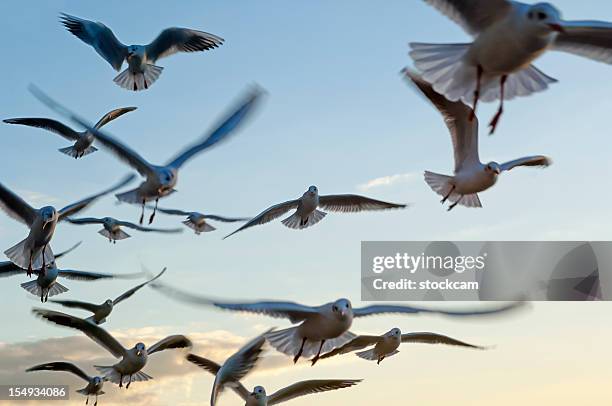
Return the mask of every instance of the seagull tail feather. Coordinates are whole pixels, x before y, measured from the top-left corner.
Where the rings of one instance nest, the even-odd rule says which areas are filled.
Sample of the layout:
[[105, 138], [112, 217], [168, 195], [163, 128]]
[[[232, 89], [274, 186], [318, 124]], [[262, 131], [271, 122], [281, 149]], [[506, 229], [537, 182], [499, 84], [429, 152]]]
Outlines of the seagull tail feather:
[[69, 156], [73, 158], [79, 158], [97, 151], [97, 148], [96, 148], [92, 146], [89, 147], [83, 151], [79, 151], [73, 146], [69, 147], [67, 147], [58, 149], [58, 151]]
[[142, 73], [133, 73], [127, 68], [113, 79], [117, 85], [128, 90], [139, 91], [147, 89], [158, 79], [162, 72], [163, 68], [152, 64], [145, 64], [144, 68]]
[[282, 221], [282, 224], [289, 228], [296, 229], [303, 229], [314, 225], [320, 221], [325, 217], [327, 213], [319, 210], [315, 210], [305, 219], [301, 217], [297, 212]]

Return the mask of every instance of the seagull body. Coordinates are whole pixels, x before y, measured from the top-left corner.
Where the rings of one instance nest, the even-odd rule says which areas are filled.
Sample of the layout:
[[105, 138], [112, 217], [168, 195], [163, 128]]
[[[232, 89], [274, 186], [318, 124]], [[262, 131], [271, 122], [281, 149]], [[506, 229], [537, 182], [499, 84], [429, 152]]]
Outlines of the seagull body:
[[137, 230], [143, 232], [172, 233], [179, 233], [183, 231], [179, 228], [169, 229], [164, 229], [145, 227], [129, 222], [120, 220], [110, 217], [105, 217], [103, 218], [76, 218], [78, 219], [68, 218], [67, 221], [73, 224], [81, 225], [90, 224], [103, 224], [103, 229], [97, 232], [109, 240], [109, 242], [114, 243], [118, 240], [126, 239], [131, 237], [130, 235], [123, 231], [121, 227], [125, 227]]
[[311, 361], [313, 366], [322, 354], [327, 353], [346, 344], [357, 337], [349, 331], [355, 318], [388, 313], [403, 314], [411, 314], [426, 313], [457, 317], [492, 315], [511, 310], [521, 306], [521, 302], [512, 303], [504, 306], [454, 311], [448, 310], [423, 308], [405, 305], [371, 305], [361, 308], [353, 308], [351, 302], [344, 298], [318, 306], [309, 306], [291, 302], [268, 301], [239, 303], [222, 302], [183, 291], [160, 283], [150, 285], [163, 293], [178, 300], [202, 306], [213, 306], [227, 310], [260, 314], [278, 318], [285, 318], [297, 326], [282, 330], [274, 331], [266, 334], [267, 341], [278, 351], [293, 357], [295, 363], [302, 357], [315, 356]]
[[419, 332], [402, 334], [400, 328], [394, 328], [380, 336], [371, 336], [361, 335], [357, 337], [343, 346], [321, 356], [321, 358], [328, 358], [336, 355], [349, 353], [373, 346], [371, 349], [356, 353], [356, 355], [363, 359], [377, 361], [377, 365], [386, 358], [399, 353], [398, 348], [403, 343], [413, 343], [442, 344], [466, 347], [477, 349], [485, 349], [485, 347], [477, 346], [460, 341], [450, 337], [434, 333], [424, 332]]
[[130, 289], [114, 299], [108, 299], [101, 304], [97, 304], [72, 300], [52, 300], [52, 302], [71, 308], [79, 308], [93, 313], [93, 315], [86, 319], [98, 325], [103, 324], [111, 313], [116, 305], [129, 298], [142, 288], [162, 276], [166, 269], [165, 267], [160, 273], [151, 279]]
[[26, 372], [43, 371], [58, 371], [69, 372], [81, 378], [87, 382], [87, 386], [75, 392], [87, 396], [86, 404], [88, 404], [89, 398], [91, 396], [95, 396], [95, 401], [93, 406], [96, 406], [98, 402], [98, 396], [104, 394], [103, 388], [104, 382], [104, 378], [99, 376], [90, 376], [75, 365], [67, 362], [51, 362], [49, 363], [41, 364], [27, 369]]
[[112, 366], [94, 366], [100, 373], [104, 374], [104, 378], [122, 387], [127, 376], [127, 383], [126, 388], [128, 388], [132, 381], [146, 381], [154, 378], [142, 371], [148, 360], [148, 356], [156, 352], [168, 349], [192, 347], [191, 341], [183, 335], [175, 335], [166, 337], [147, 349], [141, 341], [131, 348], [125, 348], [105, 330], [97, 325], [87, 320], [78, 318], [64, 313], [34, 308], [33, 313], [38, 316], [59, 325], [79, 330], [120, 360]]
[[317, 186], [310, 186], [308, 190], [298, 199], [289, 201], [275, 205], [267, 209], [249, 221], [244, 225], [223, 238], [226, 238], [240, 231], [253, 226], [267, 223], [283, 215], [289, 211], [295, 209], [295, 212], [290, 216], [282, 221], [282, 224], [293, 229], [303, 229], [311, 226], [317, 223], [328, 214], [318, 209], [320, 207], [331, 211], [342, 212], [358, 212], [366, 210], [379, 210], [401, 208], [405, 208], [406, 204], [398, 204], [385, 202], [357, 195], [329, 195], [319, 196]]
[[474, 38], [473, 43], [455, 44], [434, 44], [412, 43], [410, 54], [416, 66], [423, 74], [423, 78], [432, 84], [436, 91], [452, 101], [462, 100], [467, 103], [473, 103], [475, 113], [478, 101], [490, 102], [500, 99], [500, 106], [490, 125], [492, 134], [495, 130], [502, 113], [504, 100], [527, 95], [547, 89], [548, 85], [557, 81], [530, 64], [546, 51], [555, 50], [568, 52], [610, 64], [612, 60], [612, 23], [598, 21], [563, 21], [559, 10], [549, 3], [528, 4], [509, 0], [424, 0], [456, 22]]
[[235, 387], [239, 380], [243, 378], [254, 368], [262, 353], [262, 348], [266, 341], [265, 333], [253, 339], [246, 344], [238, 351], [228, 358], [222, 366], [206, 359], [193, 354], [187, 355], [187, 360], [206, 369], [208, 365], [215, 365], [215, 379], [211, 393], [210, 405], [214, 406], [219, 396], [226, 386]]
[[427, 171], [425, 173], [425, 180], [432, 190], [442, 196], [442, 202], [451, 201], [448, 211], [460, 204], [466, 207], [482, 207], [478, 194], [492, 187], [497, 181], [499, 175], [504, 171], [508, 171], [519, 166], [533, 166], [548, 167], [552, 162], [549, 158], [540, 155], [521, 158], [501, 164], [494, 162], [484, 164], [480, 161], [478, 149], [478, 121], [476, 117], [470, 119], [473, 110], [460, 101], [451, 102], [442, 95], [435, 92], [431, 85], [409, 70], [405, 70], [406, 75], [435, 107], [443, 116], [450, 133], [453, 145], [455, 165], [454, 176], [443, 175]]
[[130, 175], [116, 185], [104, 191], [69, 205], [58, 211], [53, 206], [46, 206], [36, 210], [14, 193], [0, 183], [0, 207], [11, 217], [29, 226], [29, 232], [27, 237], [19, 243], [4, 252], [15, 265], [28, 270], [28, 277], [32, 274], [33, 268], [40, 269], [44, 275], [46, 265], [54, 262], [54, 256], [49, 244], [54, 234], [57, 223], [84, 209], [101, 197], [122, 187], [131, 181], [134, 176]]
[[[97, 151], [97, 149], [92, 145], [95, 139], [92, 133], [88, 131], [78, 132], [55, 120], [43, 118], [14, 118], [3, 120], [5, 123], [23, 125], [40, 128], [50, 131], [57, 134], [70, 141], [75, 141], [74, 146], [59, 149], [59, 151], [76, 159]], [[113, 110], [104, 115], [93, 127], [100, 128], [111, 121], [128, 112], [135, 110], [137, 107], [127, 107]]]
[[[185, 149], [166, 164], [161, 166], [151, 164], [136, 152], [116, 139], [94, 128], [88, 123], [47, 96], [36, 88], [32, 88], [33, 93], [46, 104], [55, 110], [88, 129], [92, 133], [99, 143], [109, 150], [120, 160], [139, 172], [145, 179], [137, 189], [116, 195], [119, 201], [142, 205], [142, 213], [140, 219], [141, 225], [144, 218], [144, 210], [146, 202], [154, 200], [156, 209], [158, 200], [174, 192], [178, 177], [178, 171], [185, 163], [196, 155], [225, 139], [234, 132], [243, 120], [253, 109], [261, 95], [261, 91], [256, 90], [247, 95], [232, 113], [226, 116], [222, 123], [199, 141]], [[149, 225], [153, 220], [156, 212], [155, 208], [149, 220]]]
[[61, 22], [69, 31], [84, 42], [93, 47], [99, 55], [107, 61], [116, 71], [120, 70], [124, 62], [129, 66], [115, 78], [114, 82], [125, 89], [137, 91], [147, 89], [155, 82], [162, 72], [163, 68], [155, 65], [158, 59], [180, 52], [189, 52], [204, 51], [216, 48], [223, 44], [223, 39], [210, 33], [184, 28], [173, 27], [163, 30], [154, 41], [147, 45], [124, 45], [117, 39], [111, 30], [102, 23], [90, 21], [62, 13]]
[[215, 230], [216, 228], [209, 224], [208, 220], [213, 220], [223, 222], [238, 222], [251, 220], [248, 218], [232, 218], [216, 215], [205, 214], [198, 212], [194, 212], [172, 209], [157, 208], [158, 211], [170, 215], [186, 216], [186, 218], [183, 222], [186, 226], [194, 231], [197, 236], [203, 232], [210, 232]]

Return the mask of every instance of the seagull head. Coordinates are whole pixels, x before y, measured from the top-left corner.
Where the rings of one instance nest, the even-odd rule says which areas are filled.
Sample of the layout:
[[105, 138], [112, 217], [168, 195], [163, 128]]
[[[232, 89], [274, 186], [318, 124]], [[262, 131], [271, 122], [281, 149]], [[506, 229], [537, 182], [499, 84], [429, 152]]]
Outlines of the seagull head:
[[144, 49], [142, 46], [132, 45], [127, 48], [127, 60], [131, 59], [136, 56], [137, 57], [142, 57], [142, 56]]
[[529, 7], [527, 11], [526, 17], [531, 26], [538, 29], [543, 34], [548, 34], [552, 32], [564, 33], [561, 16], [559, 10], [549, 3], [538, 3]]
[[352, 309], [351, 302], [347, 299], [342, 299], [335, 301], [332, 305], [332, 311], [335, 316], [340, 320], [344, 320], [352, 316]]
[[94, 385], [98, 385], [103, 382], [102, 378], [98, 376], [95, 376], [93, 379], [93, 381]]
[[145, 351], [145, 345], [142, 343], [140, 342], [136, 344], [134, 348], [136, 351], [136, 355], [139, 356], [143, 355]]
[[318, 194], [318, 190], [316, 186], [310, 186], [307, 191], [307, 194], [314, 196]]
[[103, 303], [106, 305], [112, 307], [113, 305], [113, 300], [109, 299], [108, 299]]
[[398, 328], [393, 328], [384, 335], [387, 337], [400, 337], [401, 335], [401, 330]]
[[260, 386], [255, 386], [257, 387], [254, 387], [253, 391], [250, 395], [256, 399], [259, 400], [265, 399], [267, 395], [265, 390], [264, 387]]
[[485, 172], [492, 174], [499, 175], [501, 172], [501, 167], [497, 162], [491, 161], [493, 162], [489, 162], [485, 167]]
[[41, 217], [43, 221], [43, 226], [46, 226], [48, 223], [53, 222], [56, 218], [57, 214], [55, 208], [51, 206], [46, 206], [40, 209], [40, 211]]
[[162, 188], [163, 189], [165, 188], [172, 189], [176, 183], [176, 178], [177, 172], [169, 167], [164, 167], [159, 169], [159, 175], [158, 175], [160, 183], [163, 185]]

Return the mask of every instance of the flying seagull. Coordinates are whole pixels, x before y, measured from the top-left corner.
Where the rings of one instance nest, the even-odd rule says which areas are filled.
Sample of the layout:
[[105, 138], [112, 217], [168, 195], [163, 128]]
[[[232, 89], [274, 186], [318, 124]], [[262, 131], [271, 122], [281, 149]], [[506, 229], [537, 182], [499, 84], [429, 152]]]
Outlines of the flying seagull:
[[499, 109], [490, 124], [490, 134], [494, 132], [503, 111], [503, 101], [545, 90], [555, 80], [542, 72], [530, 63], [549, 50], [562, 51], [610, 64], [612, 63], [612, 23], [599, 21], [563, 21], [559, 10], [549, 3], [528, 4], [509, 0], [424, 0], [457, 23], [474, 38], [474, 42], [457, 44], [438, 44], [412, 43], [410, 54], [416, 66], [423, 74], [423, 78], [432, 84], [436, 91], [452, 101], [462, 100], [474, 104], [473, 120], [478, 101], [490, 102], [500, 100]]
[[21, 198], [0, 183], [0, 209], [4, 210], [10, 217], [27, 225], [29, 229], [29, 234], [25, 239], [4, 252], [10, 260], [18, 266], [28, 270], [28, 277], [32, 274], [33, 268], [40, 269], [44, 275], [46, 265], [54, 261], [54, 255], [49, 244], [53, 236], [57, 223], [81, 211], [100, 198], [124, 186], [136, 176], [129, 175], [111, 188], [67, 206], [58, 211], [53, 206], [45, 206], [39, 209], [33, 208]]
[[[251, 393], [238, 381], [232, 382], [232, 389], [246, 402], [244, 406], [269, 406], [285, 402], [301, 396], [351, 387], [362, 381], [356, 380], [344, 379], [340, 380], [336, 379], [325, 379], [321, 380], [313, 380], [301, 381], [279, 390], [268, 396], [263, 386], [256, 386]], [[211, 360], [191, 354], [188, 354], [187, 360], [201, 367], [212, 374], [217, 376], [222, 367]]]
[[[262, 353], [262, 348], [266, 340], [264, 335], [273, 330], [267, 332], [258, 336], [247, 343], [238, 351], [228, 358], [222, 366], [213, 363], [216, 367], [215, 378], [211, 394], [210, 405], [214, 406], [219, 396], [224, 389], [226, 385], [233, 388], [237, 384], [239, 380], [245, 377], [255, 366]], [[193, 354], [188, 354], [187, 360], [199, 366], [213, 362]]]
[[328, 214], [318, 209], [319, 207], [326, 210], [338, 212], [358, 212], [363, 211], [405, 208], [406, 204], [398, 204], [381, 201], [362, 196], [349, 194], [337, 195], [319, 195], [318, 190], [316, 186], [310, 186], [306, 192], [300, 198], [271, 206], [239, 228], [225, 237], [226, 238], [238, 232], [251, 227], [267, 223], [283, 215], [289, 211], [295, 209], [295, 212], [290, 216], [282, 221], [282, 224], [293, 229], [303, 229], [311, 226], [317, 223]]
[[[120, 160], [139, 172], [146, 180], [136, 189], [116, 195], [118, 199], [123, 202], [142, 205], [142, 213], [140, 217], [141, 225], [144, 217], [145, 202], [154, 200], [156, 208], [159, 199], [175, 192], [174, 188], [177, 182], [179, 169], [189, 160], [198, 154], [225, 139], [237, 129], [242, 121], [251, 113], [261, 96], [262, 91], [255, 89], [251, 91], [231, 113], [225, 117], [221, 124], [194, 144], [182, 151], [166, 164], [161, 166], [152, 164], [147, 161], [136, 152], [116, 139], [92, 127], [85, 121], [47, 96], [37, 88], [30, 86], [31, 90], [40, 100], [59, 113], [68, 117], [72, 120], [88, 129], [102, 145], [111, 151]], [[153, 221], [155, 214], [155, 208], [149, 219], [149, 225]]]
[[360, 335], [344, 345], [332, 351], [321, 356], [321, 359], [361, 350], [368, 347], [373, 348], [355, 354], [362, 359], [377, 361], [377, 365], [386, 358], [397, 354], [400, 344], [407, 343], [442, 344], [446, 345], [466, 347], [476, 349], [487, 349], [485, 347], [469, 344], [464, 342], [447, 336], [429, 332], [415, 332], [402, 334], [400, 328], [394, 328], [380, 336]]
[[82, 389], [75, 391], [87, 397], [86, 404], [88, 404], [89, 398], [91, 396], [95, 396], [95, 401], [93, 406], [97, 406], [98, 402], [98, 396], [106, 393], [103, 390], [104, 378], [99, 376], [90, 376], [74, 364], [67, 362], [51, 362], [34, 366], [26, 370], [26, 372], [43, 371], [58, 371], [69, 372], [81, 378], [87, 382], [87, 386]]
[[137, 230], [143, 232], [172, 233], [179, 233], [183, 230], [179, 228], [167, 229], [153, 228], [141, 226], [130, 222], [120, 220], [110, 217], [106, 217], [102, 218], [67, 218], [66, 221], [77, 225], [98, 224], [102, 224], [104, 228], [97, 232], [114, 244], [118, 240], [130, 238], [131, 236], [122, 230], [121, 227], [125, 227]]
[[[97, 151], [97, 149], [92, 145], [94, 141], [94, 136], [88, 131], [78, 132], [55, 120], [44, 118], [13, 118], [3, 120], [5, 123], [23, 125], [41, 128], [57, 134], [70, 141], [75, 141], [74, 145], [70, 147], [60, 148], [59, 151], [76, 159]], [[100, 128], [111, 121], [130, 111], [136, 110], [136, 107], [126, 107], [113, 110], [104, 115], [93, 127]]]
[[327, 353], [355, 339], [356, 335], [349, 331], [354, 318], [390, 313], [397, 314], [438, 314], [446, 316], [459, 317], [496, 315], [523, 306], [523, 302], [514, 302], [506, 305], [476, 309], [455, 310], [433, 309], [406, 305], [384, 304], [375, 304], [360, 308], [353, 308], [350, 300], [342, 298], [335, 301], [316, 306], [308, 306], [292, 302], [270, 301], [235, 303], [215, 300], [186, 292], [160, 283], [150, 285], [168, 296], [187, 303], [203, 306], [215, 306], [222, 309], [266, 315], [271, 317], [288, 319], [292, 324], [299, 324], [298, 326], [271, 332], [265, 335], [268, 341], [277, 351], [293, 357], [294, 364], [302, 356], [306, 357], [315, 356], [311, 361], [313, 366], [322, 354]]
[[61, 13], [60, 20], [67, 30], [89, 45], [117, 71], [119, 72], [125, 60], [128, 67], [113, 79], [115, 83], [125, 89], [136, 91], [147, 89], [156, 81], [162, 72], [163, 68], [155, 65], [158, 59], [172, 55], [179, 52], [190, 52], [205, 51], [216, 48], [222, 45], [224, 40], [216, 35], [192, 29], [174, 27], [163, 30], [154, 41], [146, 45], [125, 45], [118, 40], [110, 29], [100, 22], [93, 22], [63, 13]]
[[162, 276], [166, 269], [165, 267], [160, 273], [151, 279], [132, 288], [122, 294], [113, 300], [114, 299], [108, 299], [104, 302], [100, 304], [96, 304], [92, 303], [73, 300], [51, 300], [51, 302], [59, 304], [66, 307], [82, 309], [93, 313], [93, 315], [86, 319], [98, 325], [103, 324], [111, 313], [116, 305], [129, 298], [146, 285]]
[[132, 381], [146, 381], [153, 378], [141, 370], [146, 366], [149, 356], [156, 352], [169, 349], [184, 348], [189, 348], [193, 345], [188, 338], [182, 335], [172, 335], [161, 340], [147, 349], [141, 341], [131, 348], [124, 347], [104, 329], [89, 321], [59, 312], [35, 308], [31, 311], [38, 316], [59, 325], [79, 330], [108, 351], [116, 358], [121, 360], [112, 366], [94, 366], [99, 372], [103, 374], [105, 379], [117, 384], [122, 387], [126, 377], [128, 378], [126, 388], [129, 388]]
[[426, 181], [433, 191], [443, 197], [442, 203], [448, 201], [452, 202], [448, 209], [450, 211], [459, 204], [468, 207], [478, 208], [482, 207], [478, 194], [492, 187], [497, 181], [499, 175], [504, 171], [508, 171], [516, 167], [526, 166], [548, 167], [552, 162], [548, 157], [540, 155], [520, 158], [500, 164], [496, 162], [481, 163], [478, 150], [478, 119], [469, 120], [473, 110], [461, 101], [452, 102], [434, 91], [431, 85], [409, 70], [405, 70], [406, 75], [436, 108], [442, 115], [451, 135], [454, 151], [454, 159], [455, 163], [454, 176], [448, 176], [426, 171], [424, 175]]
[[205, 214], [198, 212], [191, 212], [173, 209], [157, 208], [158, 211], [170, 215], [186, 216], [187, 218], [183, 222], [186, 226], [194, 231], [198, 235], [203, 232], [210, 232], [215, 230], [216, 228], [208, 223], [207, 219], [221, 222], [241, 222], [250, 220], [250, 218], [233, 218], [209, 214]]

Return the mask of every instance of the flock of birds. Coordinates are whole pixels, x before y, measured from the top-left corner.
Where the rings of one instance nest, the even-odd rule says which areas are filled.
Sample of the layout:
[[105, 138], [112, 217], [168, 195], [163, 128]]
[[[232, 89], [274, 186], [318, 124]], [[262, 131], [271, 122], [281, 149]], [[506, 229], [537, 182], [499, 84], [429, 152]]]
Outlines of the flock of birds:
[[[451, 135], [454, 151], [454, 175], [448, 176], [425, 171], [425, 182], [451, 206], [482, 207], [478, 194], [492, 187], [501, 173], [520, 166], [548, 166], [552, 162], [544, 155], [529, 156], [501, 164], [495, 162], [481, 163], [478, 151], [478, 121], [476, 114], [478, 102], [500, 101], [498, 112], [490, 122], [490, 135], [495, 131], [502, 115], [504, 100], [541, 91], [556, 81], [533, 66], [532, 62], [548, 50], [560, 50], [612, 64], [612, 24], [598, 21], [564, 21], [555, 7], [547, 3], [530, 5], [508, 0], [424, 0], [457, 23], [475, 38], [473, 42], [462, 44], [434, 44], [412, 43], [410, 53], [417, 71], [405, 68], [404, 75], [442, 115]], [[437, 314], [458, 317], [498, 314], [519, 307], [521, 302], [497, 307], [457, 311], [425, 308], [403, 305], [375, 304], [355, 309], [349, 300], [343, 298], [315, 307], [292, 302], [272, 301], [236, 303], [199, 296], [159, 282], [164, 271], [120, 295], [99, 304], [73, 300], [50, 300], [55, 304], [92, 313], [90, 317], [81, 318], [49, 309], [34, 308], [34, 314], [52, 323], [81, 331], [119, 360], [111, 365], [96, 365], [99, 375], [91, 376], [74, 364], [63, 361], [45, 363], [31, 367], [27, 371], [63, 371], [75, 374], [88, 384], [78, 392], [88, 397], [102, 395], [106, 380], [128, 388], [132, 382], [153, 379], [143, 370], [152, 354], [168, 349], [191, 348], [192, 342], [184, 335], [169, 336], [148, 347], [141, 342], [124, 346], [101, 326], [119, 304], [147, 285], [172, 298], [195, 305], [264, 315], [287, 320], [295, 326], [280, 330], [271, 329], [253, 339], [221, 364], [194, 354], [187, 355], [185, 359], [215, 375], [211, 396], [213, 406], [224, 388], [230, 388], [249, 405], [273, 405], [304, 395], [351, 387], [361, 381], [354, 379], [330, 379], [301, 381], [270, 394], [260, 385], [248, 391], [241, 382], [258, 363], [266, 343], [297, 362], [302, 357], [310, 358], [313, 366], [321, 359], [354, 352], [361, 358], [379, 363], [396, 354], [402, 343], [442, 344], [477, 349], [486, 348], [432, 332], [403, 333], [396, 327], [381, 335], [356, 335], [350, 331], [354, 319], [379, 314]], [[32, 93], [51, 108], [85, 130], [79, 132], [60, 122], [46, 118], [14, 118], [3, 120], [9, 124], [36, 127], [58, 134], [74, 144], [59, 151], [78, 160], [97, 151], [95, 143], [143, 177], [139, 187], [115, 194], [119, 201], [141, 206], [139, 224], [107, 216], [79, 218], [75, 216], [102, 198], [127, 186], [137, 175], [129, 175], [111, 187], [58, 210], [51, 206], [35, 208], [5, 186], [0, 183], [0, 206], [11, 217], [27, 226], [29, 231], [25, 239], [5, 251], [9, 261], [0, 263], [0, 277], [26, 274], [37, 278], [20, 285], [27, 291], [40, 297], [41, 302], [69, 290], [56, 279], [96, 280], [110, 278], [139, 278], [143, 273], [109, 274], [59, 268], [56, 261], [77, 247], [55, 255], [50, 245], [58, 223], [65, 222], [77, 225], [100, 224], [103, 228], [98, 232], [112, 243], [130, 237], [123, 229], [160, 233], [176, 233], [183, 229], [163, 229], [150, 227], [157, 213], [185, 217], [183, 223], [197, 234], [215, 230], [210, 221], [246, 223], [224, 238], [251, 227], [264, 224], [291, 212], [281, 223], [289, 228], [302, 229], [315, 225], [327, 215], [325, 211], [350, 212], [406, 208], [404, 204], [391, 203], [353, 194], [320, 195], [316, 186], [310, 186], [301, 197], [273, 205], [252, 218], [234, 218], [191, 211], [158, 207], [158, 200], [175, 192], [179, 171], [191, 159], [232, 136], [259, 103], [263, 92], [259, 89], [250, 90], [229, 112], [214, 129], [161, 165], [150, 163], [142, 155], [102, 129], [106, 124], [136, 109], [132, 107], [119, 108], [106, 114], [94, 126], [35, 87], [31, 87]], [[128, 67], [113, 80], [121, 87], [135, 91], [147, 90], [159, 77], [163, 69], [155, 64], [158, 59], [180, 52], [208, 51], [223, 45], [224, 39], [212, 34], [187, 28], [167, 28], [149, 45], [125, 45], [102, 23], [62, 14], [61, 21], [68, 31], [92, 47], [118, 72], [126, 61]], [[145, 227], [145, 207], [152, 211]]]

